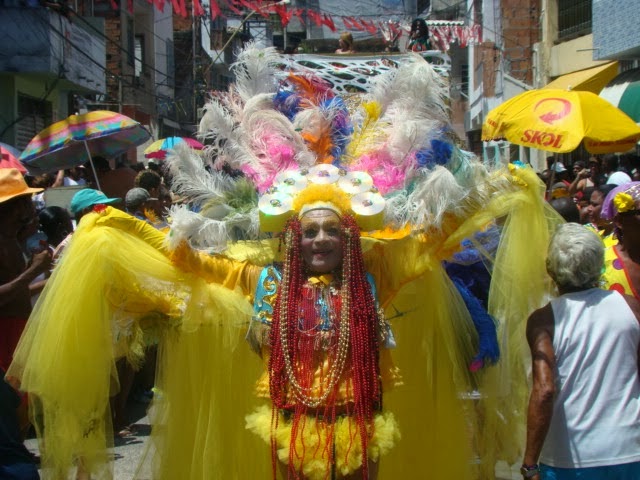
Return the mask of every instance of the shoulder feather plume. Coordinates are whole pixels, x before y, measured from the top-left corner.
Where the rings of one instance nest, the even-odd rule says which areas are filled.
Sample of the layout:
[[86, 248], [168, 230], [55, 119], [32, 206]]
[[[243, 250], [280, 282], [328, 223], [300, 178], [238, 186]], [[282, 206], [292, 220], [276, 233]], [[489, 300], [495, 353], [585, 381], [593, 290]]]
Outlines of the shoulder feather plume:
[[187, 197], [192, 203], [201, 204], [213, 201], [221, 202], [225, 197], [226, 193], [232, 188], [233, 180], [227, 175], [221, 172], [210, 173], [206, 171], [201, 157], [183, 144], [178, 144], [167, 156], [165, 164], [169, 170], [172, 180], [172, 188], [177, 194]]

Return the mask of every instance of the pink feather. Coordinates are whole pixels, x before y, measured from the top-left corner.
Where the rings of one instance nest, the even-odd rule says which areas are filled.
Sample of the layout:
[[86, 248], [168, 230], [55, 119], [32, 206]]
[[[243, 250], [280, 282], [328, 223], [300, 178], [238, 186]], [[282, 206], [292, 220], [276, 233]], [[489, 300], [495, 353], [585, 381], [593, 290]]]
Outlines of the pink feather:
[[399, 188], [403, 186], [407, 173], [405, 169], [395, 163], [387, 150], [382, 149], [362, 156], [354, 163], [350, 166], [350, 170], [367, 171], [373, 179], [375, 185], [382, 195]]
[[255, 184], [260, 193], [264, 193], [273, 183], [275, 176], [279, 173], [286, 170], [300, 168], [295, 159], [296, 151], [290, 140], [274, 132], [265, 132], [262, 136], [256, 140], [252, 146], [256, 155], [257, 162], [251, 166], [245, 165], [242, 169], [243, 173]]

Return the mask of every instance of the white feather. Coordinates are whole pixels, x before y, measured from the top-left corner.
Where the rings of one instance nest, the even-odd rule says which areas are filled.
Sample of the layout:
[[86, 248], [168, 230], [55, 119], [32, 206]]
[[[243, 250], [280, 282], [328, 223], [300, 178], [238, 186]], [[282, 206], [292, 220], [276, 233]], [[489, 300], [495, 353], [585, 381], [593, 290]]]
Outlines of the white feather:
[[178, 145], [167, 157], [165, 162], [170, 172], [172, 180], [172, 190], [181, 196], [188, 198], [189, 202], [199, 205], [213, 201], [222, 202], [226, 193], [233, 187], [233, 179], [224, 173], [215, 171], [211, 174], [205, 169], [204, 164], [200, 156], [184, 145]]
[[165, 242], [170, 250], [175, 250], [182, 242], [187, 242], [197, 234], [202, 225], [203, 217], [195, 212], [190, 211], [186, 205], [172, 205], [169, 210], [169, 218], [171, 219], [170, 232], [165, 238]]
[[171, 227], [170, 232], [165, 241], [170, 250], [174, 250], [181, 243], [187, 241], [192, 248], [206, 250], [216, 253], [223, 252], [227, 247], [229, 241], [248, 240], [256, 240], [264, 236], [260, 233], [257, 207], [246, 213], [235, 213], [221, 220], [212, 219], [191, 211], [185, 205], [175, 205], [170, 208]]
[[437, 128], [439, 125], [435, 121], [426, 119], [418, 120], [407, 119], [403, 122], [398, 121], [392, 124], [387, 127], [387, 147], [397, 165], [402, 165], [407, 163], [409, 154], [429, 145], [438, 132]]
[[380, 76], [375, 78], [370, 98], [381, 104], [383, 114], [389, 114], [391, 122], [398, 119], [401, 123], [407, 119], [414, 118], [427, 118], [448, 121], [448, 111], [446, 104], [448, 93], [448, 85], [441, 75], [435, 71], [431, 65], [418, 55], [413, 55], [408, 61], [404, 63], [397, 69], [391, 70]]
[[467, 195], [467, 189], [459, 185], [452, 173], [442, 166], [437, 166], [427, 174], [425, 180], [416, 183], [416, 189], [407, 197], [409, 221], [411, 224], [425, 229], [430, 228], [441, 229], [445, 212], [460, 217], [464, 210], [464, 200]]
[[276, 88], [276, 66], [281, 61], [276, 49], [272, 47], [261, 49], [257, 48], [255, 43], [251, 42], [237, 55], [237, 60], [231, 67], [236, 79], [236, 88], [242, 99], [246, 101], [258, 94], [265, 93], [274, 93]]

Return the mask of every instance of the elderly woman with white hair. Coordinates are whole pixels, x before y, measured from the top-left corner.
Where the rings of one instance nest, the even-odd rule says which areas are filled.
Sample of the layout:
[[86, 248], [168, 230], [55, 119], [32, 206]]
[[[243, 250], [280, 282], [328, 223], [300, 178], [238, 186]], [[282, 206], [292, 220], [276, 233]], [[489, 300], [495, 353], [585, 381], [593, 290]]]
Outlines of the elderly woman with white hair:
[[530, 316], [527, 325], [527, 339], [531, 350], [533, 383], [528, 409], [527, 426], [527, 442], [521, 473], [525, 479], [640, 479], [640, 387], [638, 376], [638, 353], [640, 342], [640, 303], [632, 297], [598, 288], [604, 261], [604, 246], [597, 234], [575, 223], [568, 223], [558, 228], [550, 243], [547, 260], [547, 271], [557, 285], [560, 296]]

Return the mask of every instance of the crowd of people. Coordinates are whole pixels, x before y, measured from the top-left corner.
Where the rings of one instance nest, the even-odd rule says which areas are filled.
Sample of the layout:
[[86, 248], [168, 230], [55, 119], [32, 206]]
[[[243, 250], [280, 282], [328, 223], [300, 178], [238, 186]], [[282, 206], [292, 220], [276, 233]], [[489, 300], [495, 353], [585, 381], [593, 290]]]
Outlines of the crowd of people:
[[[98, 157], [93, 159], [98, 173], [98, 183], [89, 169], [82, 165], [53, 174], [23, 177], [16, 169], [0, 169], [0, 206], [2, 229], [0, 248], [0, 303], [3, 311], [0, 330], [0, 367], [3, 377], [11, 362], [12, 356], [31, 311], [65, 248], [71, 241], [74, 230], [84, 216], [99, 206], [113, 205], [160, 229], [167, 229], [166, 219], [172, 198], [158, 165], [135, 169], [122, 166], [113, 170], [105, 159]], [[38, 478], [36, 463], [37, 459], [24, 448], [22, 441], [29, 428], [25, 397], [2, 381], [0, 396], [0, 479], [25, 479]], [[125, 407], [133, 385], [136, 371], [129, 362], [120, 362], [119, 378], [120, 388], [112, 402], [116, 435], [128, 435], [128, 421], [125, 416]], [[148, 368], [154, 369], [154, 351], [152, 345], [147, 355], [151, 363], [139, 380], [135, 398], [148, 404], [153, 383], [153, 373], [149, 377]], [[46, 199], [49, 188], [78, 186], [67, 207], [47, 204]], [[94, 188], [98, 184], [112, 196]]]
[[[530, 166], [514, 165], [490, 171], [446, 135], [438, 96], [420, 80], [434, 74], [428, 64], [417, 59], [391, 80], [418, 84], [389, 84], [384, 101], [373, 96], [359, 114], [364, 126], [350, 126], [347, 108], [318, 82], [323, 94], [308, 94], [315, 83], [292, 77], [286, 92], [273, 85], [273, 108], [256, 108], [265, 104], [264, 84], [271, 75], [264, 63], [271, 53], [249, 49], [239, 56], [242, 70], [265, 78], [240, 77], [230, 99], [210, 103], [200, 126], [204, 132], [215, 130], [210, 148], [227, 163], [205, 169], [201, 157], [180, 146], [168, 161], [166, 177], [150, 169], [111, 168], [106, 160], [94, 159], [98, 179], [85, 166], [28, 184], [16, 169], [0, 169], [0, 241], [1, 369], [7, 380], [0, 390], [0, 478], [38, 479], [35, 460], [22, 444], [27, 403], [42, 446], [43, 471], [52, 478], [108, 478], [112, 437], [128, 434], [124, 407], [141, 364], [157, 363], [151, 437], [155, 479], [258, 478], [335, 479], [418, 478], [492, 478], [497, 460], [519, 461], [523, 479], [634, 479], [640, 477], [640, 388], [638, 383], [640, 322], [640, 181], [608, 157], [600, 161], [572, 165], [575, 177], [555, 159], [538, 176]], [[47, 204], [46, 187], [79, 186], [67, 210]], [[415, 150], [420, 124], [440, 125], [436, 132], [422, 131], [429, 145]], [[220, 138], [220, 120], [235, 113], [238, 117], [227, 138]], [[529, 393], [522, 354], [529, 344], [533, 385]], [[241, 337], [257, 355], [257, 362], [235, 347]], [[392, 91], [415, 93], [410, 105]], [[167, 211], [178, 194], [184, 206]], [[394, 120], [414, 128], [391, 130]], [[31, 296], [45, 287], [34, 307]]]
[[[634, 154], [609, 154], [598, 157], [592, 155], [587, 161], [577, 160], [567, 167], [563, 162], [552, 157], [547, 157], [547, 168], [538, 174], [548, 187], [547, 199], [552, 200], [565, 197], [573, 199], [578, 211], [580, 223], [591, 223], [595, 225], [598, 220], [599, 207], [607, 193], [614, 187], [628, 182], [640, 180], [640, 158]], [[562, 211], [573, 216], [574, 212], [567, 209]]]

